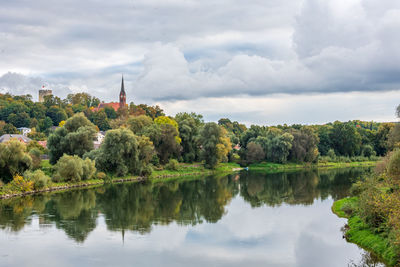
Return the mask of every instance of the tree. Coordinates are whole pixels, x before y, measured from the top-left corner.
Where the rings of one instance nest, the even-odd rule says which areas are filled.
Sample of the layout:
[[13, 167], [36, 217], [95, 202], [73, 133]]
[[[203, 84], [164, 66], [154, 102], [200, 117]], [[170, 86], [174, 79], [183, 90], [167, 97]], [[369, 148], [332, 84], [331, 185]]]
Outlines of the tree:
[[57, 106], [52, 106], [47, 110], [46, 115], [48, 117], [52, 120], [54, 126], [56, 126], [62, 121], [67, 119], [68, 117], [65, 111], [59, 107]]
[[105, 138], [100, 148], [96, 151], [86, 154], [85, 156], [96, 160], [96, 164], [97, 168], [103, 171], [115, 173], [120, 176], [123, 176], [129, 174], [140, 174], [142, 167], [139, 157], [140, 152], [138, 140], [132, 132], [125, 128], [116, 129], [107, 131]]
[[145, 115], [140, 115], [138, 116], [130, 116], [127, 122], [128, 125], [130, 130], [135, 134], [137, 135], [141, 135], [143, 129], [153, 124], [153, 120], [149, 117]]
[[361, 141], [361, 137], [354, 126], [346, 123], [342, 123], [336, 120], [333, 125], [332, 131], [331, 131], [329, 136], [332, 143], [332, 147], [335, 151], [337, 155], [350, 156], [360, 155]]
[[29, 127], [30, 123], [30, 119], [29, 115], [25, 112], [21, 112], [16, 114], [15, 113], [11, 113], [8, 117], [7, 119], [9, 123], [10, 123], [16, 127], [18, 128], [21, 127]]
[[292, 143], [294, 138], [290, 133], [284, 133], [280, 130], [275, 128], [270, 128], [265, 136], [259, 136], [253, 141], [259, 144], [263, 147], [267, 161], [271, 162], [282, 163], [286, 162], [292, 147]]
[[254, 142], [249, 142], [246, 149], [246, 159], [248, 164], [250, 164], [262, 161], [265, 157], [265, 154], [263, 149], [260, 144], [258, 144]]
[[88, 117], [90, 121], [98, 127], [101, 131], [105, 131], [111, 128], [108, 121], [107, 115], [103, 109], [100, 109], [102, 110], [89, 112], [89, 116]]
[[97, 132], [96, 128], [82, 113], [78, 113], [72, 117], [67, 120], [64, 127], [60, 127], [55, 130], [55, 132], [50, 135], [48, 139], [47, 146], [49, 150], [50, 163], [55, 164], [57, 161], [64, 153], [68, 155], [77, 155], [81, 157], [87, 152], [94, 148], [93, 142], [96, 131]]
[[179, 131], [181, 139], [182, 153], [183, 161], [186, 162], [191, 163], [194, 161], [199, 159], [200, 155], [200, 149], [198, 140], [199, 136], [199, 132], [200, 128], [203, 123], [202, 116], [194, 113], [189, 114], [187, 113], [178, 113], [176, 116], [176, 120], [178, 123]]
[[221, 158], [219, 154], [218, 154], [220, 149], [218, 145], [222, 145], [221, 138], [224, 137], [220, 127], [214, 122], [209, 122], [211, 123], [206, 123], [203, 127], [200, 132], [200, 137], [199, 139], [201, 147], [201, 156], [204, 161], [205, 159], [205, 167], [207, 168], [214, 169], [217, 165]]
[[221, 162], [228, 162], [228, 155], [229, 153], [232, 149], [232, 145], [229, 138], [228, 133], [226, 129], [222, 127], [220, 127], [220, 135], [219, 142], [217, 145], [217, 153], [218, 161]]
[[4, 143], [0, 143], [0, 176], [3, 182], [7, 183], [11, 181], [14, 175], [23, 175], [24, 171], [30, 168], [32, 164], [32, 160], [30, 156], [26, 153], [26, 149], [25, 145], [16, 139], [13, 139], [8, 142]]
[[95, 162], [88, 158], [84, 159], [84, 160], [76, 155], [72, 156], [64, 154], [57, 163], [54, 167], [55, 171], [55, 180], [60, 181], [65, 181], [78, 182], [84, 180], [92, 179], [96, 171]]
[[301, 162], [313, 162], [317, 159], [318, 155], [318, 149], [317, 145], [319, 141], [318, 135], [314, 133], [314, 131], [309, 127], [303, 127], [299, 130], [295, 129], [291, 129], [289, 133], [293, 135], [292, 149], [291, 147], [289, 158], [294, 161]]

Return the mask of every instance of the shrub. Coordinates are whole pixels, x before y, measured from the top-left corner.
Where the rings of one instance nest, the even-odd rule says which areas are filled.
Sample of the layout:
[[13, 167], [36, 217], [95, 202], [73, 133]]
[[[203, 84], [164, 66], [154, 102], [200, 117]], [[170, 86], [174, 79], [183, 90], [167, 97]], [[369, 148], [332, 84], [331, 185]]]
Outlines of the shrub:
[[44, 172], [40, 170], [33, 171], [35, 172], [28, 171], [24, 173], [25, 178], [33, 182], [33, 186], [35, 190], [42, 189], [48, 186], [48, 185], [51, 180], [51, 178], [44, 173]]
[[15, 175], [13, 178], [13, 180], [11, 182], [11, 186], [14, 190], [19, 191], [25, 192], [32, 191], [34, 186], [34, 185], [33, 181], [31, 181], [19, 175]]
[[331, 158], [332, 161], [335, 160], [336, 156], [335, 151], [333, 149], [329, 149], [328, 153], [327, 151], [327, 155], [330, 159]]
[[398, 179], [400, 178], [400, 149], [398, 149], [394, 151], [390, 157], [389, 161], [388, 161], [386, 169], [389, 176]]
[[141, 175], [145, 177], [148, 177], [152, 174], [153, 170], [152, 166], [149, 164], [142, 170], [142, 171]]
[[88, 159], [90, 158], [85, 158], [87, 159], [82, 160], [82, 164], [83, 172], [82, 180], [88, 180], [93, 178], [96, 172], [95, 161]]
[[4, 184], [0, 179], [0, 188], [4, 186]]
[[107, 177], [106, 173], [102, 172], [98, 172], [97, 175], [97, 179], [105, 180]]
[[166, 165], [165, 167], [167, 170], [176, 171], [179, 169], [179, 164], [177, 160], [175, 159], [171, 159]]
[[86, 180], [92, 178], [96, 171], [95, 165], [94, 161], [93, 161], [88, 158], [84, 160], [77, 156], [76, 155], [72, 156], [64, 154], [60, 159], [55, 166], [55, 174], [54, 181], [65, 181], [78, 182], [82, 180]]
[[41, 152], [38, 148], [32, 148], [29, 152], [29, 154], [32, 159], [32, 169], [38, 169], [41, 165], [41, 159], [40, 157], [42, 153]]

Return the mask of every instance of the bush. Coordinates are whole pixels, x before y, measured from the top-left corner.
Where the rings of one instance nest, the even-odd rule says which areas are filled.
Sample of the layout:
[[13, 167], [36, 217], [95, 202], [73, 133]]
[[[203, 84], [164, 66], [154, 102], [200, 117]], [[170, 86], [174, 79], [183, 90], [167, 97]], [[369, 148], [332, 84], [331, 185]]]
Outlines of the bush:
[[11, 186], [14, 190], [19, 191], [25, 192], [32, 191], [34, 187], [34, 185], [33, 181], [31, 181], [19, 175], [15, 175], [13, 178], [13, 179], [10, 184], [11, 184]]
[[145, 177], [149, 177], [152, 173], [153, 172], [153, 168], [149, 163], [142, 171], [141, 175]]
[[42, 189], [48, 186], [48, 185], [51, 180], [51, 178], [44, 173], [44, 172], [40, 170], [33, 171], [35, 172], [28, 171], [24, 173], [25, 178], [33, 182], [33, 188], [36, 190]]
[[29, 152], [29, 156], [31, 157], [32, 161], [32, 169], [38, 169], [41, 165], [41, 159], [40, 157], [42, 153], [41, 152], [38, 148], [32, 148]]
[[171, 159], [165, 166], [165, 167], [167, 170], [176, 171], [179, 169], [179, 164], [177, 160], [173, 159]]
[[95, 162], [87, 158], [84, 160], [77, 156], [76, 155], [72, 156], [64, 154], [60, 159], [55, 166], [55, 172], [54, 181], [65, 181], [78, 182], [82, 180], [86, 180], [92, 178], [96, 171]]
[[399, 179], [400, 177], [400, 149], [396, 149], [398, 150], [393, 151], [387, 164], [387, 165], [386, 169], [389, 176], [394, 178]]
[[336, 155], [334, 150], [333, 149], [329, 149], [329, 152], [328, 150], [327, 155], [332, 161], [336, 159]]
[[105, 180], [107, 177], [106, 173], [102, 172], [98, 172], [97, 175], [97, 179]]

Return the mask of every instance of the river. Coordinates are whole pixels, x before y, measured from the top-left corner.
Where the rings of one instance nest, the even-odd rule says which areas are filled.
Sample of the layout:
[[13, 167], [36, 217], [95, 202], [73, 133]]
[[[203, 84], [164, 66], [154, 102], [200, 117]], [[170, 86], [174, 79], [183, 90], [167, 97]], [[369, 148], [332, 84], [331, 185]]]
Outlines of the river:
[[333, 214], [331, 208], [333, 201], [348, 195], [353, 180], [369, 170], [365, 169], [348, 169], [303, 171], [269, 174], [258, 172], [245, 172], [224, 176], [190, 177], [174, 181], [158, 182], [128, 183], [23, 197], [0, 201], [0, 266], [230, 266], [299, 266], [303, 267], [374, 266], [383, 266], [369, 253], [343, 239], [342, 229], [346, 221]]

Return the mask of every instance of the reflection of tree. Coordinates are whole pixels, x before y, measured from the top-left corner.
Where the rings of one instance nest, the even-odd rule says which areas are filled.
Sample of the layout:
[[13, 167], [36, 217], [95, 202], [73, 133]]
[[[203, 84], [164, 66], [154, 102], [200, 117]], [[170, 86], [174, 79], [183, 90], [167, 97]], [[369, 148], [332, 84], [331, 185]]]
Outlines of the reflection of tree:
[[281, 205], [282, 203], [311, 205], [316, 198], [324, 199], [330, 195], [335, 199], [341, 198], [348, 195], [352, 179], [360, 176], [367, 170], [363, 169], [339, 169], [335, 170], [326, 170], [322, 171], [314, 170], [295, 172], [278, 173], [268, 174], [260, 172], [251, 172], [243, 173], [240, 180], [241, 192], [241, 196], [254, 207], [257, 207], [266, 204], [270, 206]]
[[103, 212], [106, 218], [106, 224], [110, 230], [132, 230], [142, 232], [146, 232], [150, 231], [153, 224], [167, 224], [174, 221], [180, 224], [196, 224], [205, 220], [211, 222], [216, 222], [222, 217], [225, 211], [224, 207], [232, 197], [233, 185], [228, 177], [218, 178], [209, 177], [200, 180], [184, 182], [175, 181], [166, 183], [128, 184], [113, 185], [108, 188], [105, 193], [98, 196], [99, 209]]
[[351, 185], [350, 178], [361, 176], [365, 169], [340, 169], [319, 171], [315, 170], [298, 172], [267, 174], [256, 172], [244, 172], [240, 174], [240, 178], [227, 176], [218, 177], [212, 176], [190, 181], [179, 181], [152, 183], [131, 183], [112, 185], [95, 189], [76, 190], [60, 193], [46, 194], [0, 201], [0, 228], [15, 231], [21, 230], [25, 224], [30, 222], [32, 214], [38, 214], [40, 225], [54, 224], [77, 242], [83, 242], [91, 231], [96, 227], [96, 221], [99, 211], [105, 215], [105, 222], [109, 230], [118, 231], [130, 230], [145, 233], [151, 231], [152, 224], [168, 224], [174, 221], [183, 225], [195, 225], [204, 221], [211, 222], [216, 222], [221, 219], [225, 212], [225, 207], [233, 197], [239, 193], [248, 202], [254, 207], [264, 205], [275, 206], [283, 203], [311, 205], [316, 198], [324, 199], [330, 195], [335, 199], [346, 196]]
[[384, 267], [385, 265], [379, 262], [379, 259], [374, 255], [369, 252], [365, 251], [362, 255], [362, 260], [361, 258], [360, 262], [356, 263], [354, 261], [350, 261], [348, 265], [348, 267]]
[[54, 194], [49, 202], [47, 202], [45, 211], [44, 220], [45, 223], [51, 222], [55, 222], [57, 228], [64, 230], [68, 236], [78, 242], [83, 242], [91, 231], [95, 228], [96, 224], [97, 212], [95, 208], [96, 204], [96, 199], [95, 190], [76, 190], [62, 193]]

